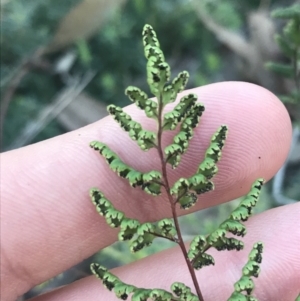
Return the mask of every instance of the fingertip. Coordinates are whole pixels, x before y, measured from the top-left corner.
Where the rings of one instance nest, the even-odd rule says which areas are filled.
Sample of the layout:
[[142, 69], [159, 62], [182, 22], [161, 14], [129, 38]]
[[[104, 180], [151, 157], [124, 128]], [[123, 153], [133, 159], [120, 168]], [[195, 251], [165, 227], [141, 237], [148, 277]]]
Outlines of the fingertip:
[[199, 101], [204, 102], [206, 109], [199, 127], [195, 135], [197, 143], [192, 142], [190, 154], [203, 153], [208, 145], [211, 136], [218, 127], [222, 124], [226, 124], [229, 128], [228, 137], [225, 144], [220, 162], [218, 163], [219, 171], [215, 179], [215, 183], [218, 191], [216, 195], [221, 196], [226, 201], [245, 194], [255, 179], [261, 177], [267, 180], [273, 177], [280, 168], [286, 159], [288, 155], [290, 147], [292, 134], [292, 126], [290, 117], [285, 107], [278, 97], [268, 90], [262, 87], [253, 84], [242, 82], [224, 82], [210, 85], [193, 90], [198, 94]]

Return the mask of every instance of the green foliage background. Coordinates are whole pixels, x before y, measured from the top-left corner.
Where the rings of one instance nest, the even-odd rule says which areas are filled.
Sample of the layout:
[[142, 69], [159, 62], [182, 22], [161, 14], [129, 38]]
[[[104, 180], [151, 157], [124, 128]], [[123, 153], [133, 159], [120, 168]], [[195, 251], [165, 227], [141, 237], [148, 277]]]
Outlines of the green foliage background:
[[[122, 10], [118, 10], [92, 38], [86, 42], [91, 60], [87, 63], [84, 59], [84, 52], [80, 55], [73, 70], [74, 74], [82, 72], [92, 66], [97, 71], [97, 75], [87, 88], [87, 92], [96, 98], [108, 103], [113, 103], [123, 106], [129, 103], [123, 92], [128, 85], [137, 82], [142, 84], [146, 90], [144, 60], [140, 36], [142, 27], [146, 23], [152, 24], [161, 38], [166, 56], [171, 59], [173, 70], [180, 69], [183, 64], [191, 74], [189, 88], [213, 82], [225, 80], [238, 79], [236, 74], [222, 74], [223, 69], [227, 62], [222, 59], [227, 50], [220, 44], [210, 32], [205, 29], [187, 0], [142, 1], [136, 0], [128, 0]], [[2, 5], [1, 74], [1, 83], [5, 82], [10, 73], [18, 66], [23, 59], [29, 56], [39, 47], [49, 42], [55, 33], [59, 22], [71, 8], [81, 1], [71, 0], [56, 2], [49, 0], [39, 1], [31, 0], [25, 1], [10, 0], [7, 4]], [[2, 149], [7, 148], [16, 138], [26, 122], [36, 116], [43, 106], [49, 103], [55, 94], [63, 86], [58, 77], [41, 72], [32, 72], [24, 78], [10, 104], [3, 130], [3, 140]], [[224, 25], [238, 30], [243, 29], [247, 11], [257, 8], [259, 1], [244, 1], [243, 5], [237, 1], [227, 0], [220, 5], [216, 5], [218, 1], [209, 1], [209, 11]], [[54, 121], [34, 141], [39, 141], [62, 133], [63, 129]], [[50, 63], [54, 63], [56, 58], [66, 50], [48, 56]], [[79, 51], [75, 44], [69, 47]]]

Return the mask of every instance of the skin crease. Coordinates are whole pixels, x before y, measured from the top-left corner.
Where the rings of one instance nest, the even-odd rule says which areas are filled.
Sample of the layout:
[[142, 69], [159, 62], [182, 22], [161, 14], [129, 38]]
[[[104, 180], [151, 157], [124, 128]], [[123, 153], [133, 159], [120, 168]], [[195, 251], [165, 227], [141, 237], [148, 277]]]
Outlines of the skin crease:
[[[17, 150], [1, 154], [1, 240], [1, 294], [3, 300], [14, 300], [33, 286], [56, 275], [86, 258], [115, 241], [117, 231], [108, 227], [103, 218], [99, 217], [89, 199], [88, 190], [97, 185], [119, 210], [123, 210], [130, 217], [135, 217], [142, 221], [154, 221], [170, 215], [169, 205], [164, 195], [154, 199], [140, 190], [130, 188], [126, 181], [118, 178], [99, 155], [88, 147], [88, 143], [95, 139], [106, 143], [128, 164], [142, 171], [159, 168], [159, 161], [155, 151], [143, 152], [110, 117], [73, 132]], [[169, 174], [172, 182], [179, 177], [193, 174], [201, 161], [211, 136], [221, 124], [228, 124], [229, 134], [219, 165], [219, 172], [214, 181], [216, 187], [215, 191], [202, 195], [193, 211], [228, 201], [247, 193], [254, 179], [262, 177], [268, 180], [273, 176], [283, 163], [288, 153], [291, 137], [291, 125], [288, 114], [280, 101], [270, 92], [260, 87], [250, 84], [238, 82], [214, 84], [184, 92], [196, 93], [200, 101], [205, 104], [206, 110], [180, 166]], [[286, 227], [282, 232], [290, 255], [284, 256], [276, 253], [277, 262], [270, 275], [280, 280], [269, 293], [262, 293], [262, 300], [267, 300], [277, 290], [281, 299], [270, 299], [292, 301], [298, 290], [295, 279], [300, 279], [299, 254], [299, 233], [294, 237], [295, 224], [299, 224], [299, 204], [277, 209]], [[61, 296], [57, 295], [53, 300], [75, 300], [81, 291], [85, 300], [97, 300], [102, 286], [94, 279], [88, 278], [64, 289]], [[277, 222], [271, 218], [274, 214], [270, 210], [270, 218], [263, 221], [253, 237], [257, 236], [263, 229], [265, 239], [270, 239], [270, 246], [277, 244], [270, 237]], [[137, 121], [141, 122], [146, 129], [156, 129], [152, 120], [145, 119], [144, 113], [132, 105], [125, 109]], [[294, 267], [289, 275], [290, 285], [289, 293], [293, 299], [285, 299], [286, 293], [283, 287], [282, 268], [287, 266]], [[226, 294], [228, 289], [226, 283], [218, 289], [212, 287], [214, 279], [210, 278], [210, 283], [203, 289], [208, 299], [209, 288], [220, 295], [210, 300], [224, 300], [220, 292]], [[154, 280], [158, 283], [167, 282], [174, 273], [170, 271], [169, 275], [155, 275]], [[114, 294], [103, 292], [101, 300], [115, 300]], [[168, 131], [164, 136], [164, 144], [170, 143], [174, 133]], [[235, 262], [240, 268], [244, 262], [238, 262], [238, 255], [231, 255], [230, 263]], [[152, 283], [149, 279], [138, 276], [136, 280], [144, 280], [147, 285]], [[238, 278], [237, 273], [225, 280], [232, 282]], [[148, 259], [158, 262], [161, 253]], [[268, 254], [275, 254], [272, 247]], [[136, 262], [136, 267], [144, 265]], [[181, 275], [189, 278], [183, 271]], [[178, 214], [187, 214], [181, 210]], [[279, 232], [283, 228], [278, 226]], [[280, 235], [274, 237], [279, 240]]]

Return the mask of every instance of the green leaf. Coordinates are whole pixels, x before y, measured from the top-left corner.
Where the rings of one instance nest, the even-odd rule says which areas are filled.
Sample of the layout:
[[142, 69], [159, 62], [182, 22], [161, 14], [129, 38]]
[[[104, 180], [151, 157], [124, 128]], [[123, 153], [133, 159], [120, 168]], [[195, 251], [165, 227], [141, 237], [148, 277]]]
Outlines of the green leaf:
[[115, 209], [109, 200], [107, 200], [101, 192], [96, 188], [92, 188], [90, 191], [90, 195], [93, 203], [96, 207], [98, 213], [99, 211], [100, 215], [105, 216], [106, 221], [108, 225], [114, 228], [119, 227], [121, 224], [125, 216], [124, 213]]
[[146, 247], [151, 245], [156, 236], [151, 233], [154, 233], [155, 231], [155, 226], [151, 223], [145, 223], [141, 225], [140, 225], [137, 230], [137, 237], [132, 243], [130, 249], [132, 252], [136, 252]]
[[290, 104], [296, 104], [300, 102], [300, 94], [292, 93], [289, 95], [278, 95], [278, 97], [283, 103]]
[[156, 33], [151, 25], [147, 24], [146, 24], [143, 29], [142, 33], [143, 39], [143, 44], [145, 47], [149, 45], [160, 48], [160, 46], [159, 42], [157, 38]]
[[90, 188], [90, 195], [92, 202], [96, 207], [97, 211], [100, 215], [105, 216], [108, 210], [109, 209], [113, 208], [113, 206], [110, 201], [106, 199], [102, 193], [96, 188], [92, 188], [91, 190]]
[[174, 144], [179, 145], [181, 148], [181, 153], [183, 154], [187, 149], [188, 148], [188, 144], [189, 140], [187, 134], [184, 132], [180, 132], [176, 135], [175, 135], [173, 140]]
[[126, 178], [131, 169], [131, 168], [122, 161], [121, 160], [117, 158], [118, 159], [113, 160], [110, 165], [111, 170], [113, 171], [119, 176], [123, 178]]
[[171, 285], [171, 289], [175, 295], [179, 297], [183, 297], [183, 300], [186, 295], [187, 294], [191, 292], [191, 288], [187, 286], [183, 283], [179, 282], [175, 282]]
[[270, 62], [266, 63], [266, 68], [273, 72], [274, 72], [284, 77], [288, 78], [292, 78], [294, 75], [294, 69], [292, 65], [290, 64], [277, 63], [273, 62]]
[[141, 125], [137, 122], [133, 121], [131, 117], [123, 111], [123, 109], [114, 105], [110, 105], [109, 107], [108, 105], [108, 111], [120, 125], [125, 131], [129, 132], [129, 136], [134, 140], [137, 140], [138, 144], [141, 148], [141, 149], [146, 151], [155, 146], [156, 139], [156, 135], [154, 132], [146, 131], [148, 130], [143, 130]]
[[188, 81], [189, 75], [187, 71], [183, 71], [179, 73], [177, 77], [174, 78], [171, 84], [164, 86], [162, 94], [163, 105], [174, 102], [176, 100], [177, 94], [183, 91]]
[[173, 79], [172, 83], [172, 87], [176, 94], [177, 94], [183, 91], [185, 88], [189, 78], [189, 73], [186, 71], [182, 71]]
[[141, 250], [145, 247], [147, 247], [151, 245], [155, 237], [155, 236], [150, 234], [146, 234], [142, 236], [138, 236], [132, 243], [130, 249], [133, 253], [137, 252]]
[[124, 218], [121, 223], [120, 226], [120, 231], [118, 235], [118, 237], [120, 241], [129, 240], [136, 234], [137, 230], [140, 225], [140, 222], [134, 219]]
[[192, 137], [193, 133], [192, 129], [193, 130], [199, 124], [200, 118], [205, 109], [204, 105], [200, 103], [196, 103], [192, 110], [187, 113], [186, 117], [182, 122], [180, 131], [182, 131], [186, 133], [189, 139]]
[[216, 131], [216, 133], [212, 136], [210, 145], [207, 150], [205, 156], [205, 158], [209, 158], [213, 159], [216, 164], [220, 159], [221, 155], [221, 150], [223, 149], [225, 141], [227, 137], [228, 130], [227, 126], [223, 125]]
[[260, 192], [265, 179], [259, 178], [253, 184], [250, 191], [242, 200], [239, 206], [231, 213], [230, 217], [232, 220], [239, 221], [245, 221], [249, 218], [252, 213], [254, 207], [257, 203]]
[[249, 255], [249, 259], [252, 261], [254, 261], [258, 263], [261, 263], [262, 261], [262, 255], [261, 255], [263, 251], [263, 244], [260, 242], [259, 242], [255, 244], [252, 249]]
[[171, 194], [177, 196], [177, 197], [181, 197], [181, 196], [185, 195], [189, 188], [190, 184], [188, 180], [184, 178], [181, 178], [177, 181], [176, 181], [170, 191]]
[[300, 40], [299, 29], [300, 19], [290, 19], [292, 20], [288, 21], [283, 30], [283, 35], [292, 43], [298, 48], [300, 45]]
[[94, 149], [95, 150], [99, 151], [100, 154], [105, 158], [107, 163], [110, 164], [113, 160], [117, 158], [117, 155], [107, 147], [107, 145], [98, 141], [94, 141], [90, 143], [90, 147]]
[[119, 278], [114, 275], [113, 274], [109, 272], [105, 272], [103, 276], [102, 281], [103, 285], [109, 290], [111, 291], [115, 286], [116, 285], [121, 282], [120, 281]]
[[248, 211], [252, 210], [252, 208], [256, 205], [258, 201], [258, 197], [255, 197], [251, 195], [246, 195], [248, 196], [244, 197], [240, 204], [242, 206], [243, 206], [248, 209]]
[[[137, 234], [141, 236], [148, 235], [150, 231], [151, 232], [155, 232], [155, 226], [151, 223], [145, 223], [141, 225], [138, 228]], [[151, 236], [153, 236], [152, 234]]]
[[204, 176], [206, 179], [210, 179], [214, 177], [218, 171], [218, 168], [213, 158], [205, 158], [200, 164], [197, 171], [197, 174]]
[[162, 104], [165, 105], [169, 103], [171, 103], [175, 101], [177, 96], [176, 92], [175, 92], [173, 87], [172, 84], [166, 84], [163, 88], [161, 95], [162, 99]]
[[143, 183], [143, 174], [140, 172], [133, 169], [132, 168], [128, 174], [127, 174], [126, 178], [129, 182], [129, 183], [132, 187], [141, 186]]
[[130, 138], [134, 141], [136, 141], [138, 139], [139, 135], [140, 131], [141, 133], [142, 128], [140, 124], [132, 120], [128, 123], [129, 131], [128, 131]]
[[241, 251], [244, 247], [244, 243], [237, 239], [224, 237], [218, 241], [214, 246], [218, 251], [226, 250], [230, 251], [231, 250]]
[[173, 298], [172, 294], [167, 291], [160, 289], [153, 289], [150, 294], [150, 298], [155, 301], [171, 301]]
[[190, 245], [190, 249], [191, 251], [195, 251], [202, 252], [204, 247], [206, 244], [206, 240], [205, 236], [201, 235], [199, 235], [195, 237], [192, 241]]
[[147, 81], [151, 92], [158, 98], [159, 98], [161, 92], [162, 92], [165, 85], [169, 79], [170, 77], [170, 67], [166, 62], [162, 61], [161, 60], [161, 56], [151, 56], [148, 58], [147, 67]]
[[197, 174], [188, 179], [189, 185], [190, 183], [189, 187], [190, 189], [195, 191], [198, 195], [201, 194], [208, 192], [214, 189], [214, 184], [210, 181], [202, 174]]
[[[263, 245], [259, 242], [255, 244], [254, 245], [249, 255], [249, 259], [243, 269], [243, 274], [241, 278], [236, 282], [234, 286], [235, 290], [234, 292], [228, 300], [231, 301], [241, 300], [245, 300], [258, 301], [255, 297], [251, 296], [252, 292], [254, 288], [254, 283], [251, 277], [258, 277], [259, 271], [260, 271], [259, 262], [261, 262], [261, 254], [263, 250]], [[247, 295], [242, 294], [241, 292], [245, 292]]]
[[[119, 157], [104, 144], [97, 141], [93, 141], [90, 145], [94, 149], [99, 151], [101, 155], [105, 158], [111, 169], [117, 173], [120, 176], [127, 179], [132, 187], [141, 186], [142, 189], [149, 194], [154, 195], [159, 195], [161, 192], [161, 185], [160, 181], [162, 176], [160, 172], [156, 171], [151, 171], [144, 174], [131, 168], [124, 163]], [[144, 142], [146, 143], [147, 139], [151, 136], [151, 132], [142, 131], [145, 139]]]
[[288, 41], [287, 40], [287, 39], [282, 36], [278, 34], [276, 34], [274, 38], [275, 38], [275, 40], [279, 46], [281, 51], [288, 57], [290, 57], [294, 56], [295, 51], [295, 47]]
[[251, 294], [254, 288], [254, 283], [252, 279], [248, 277], [244, 276], [242, 276], [239, 281], [238, 280], [235, 284], [234, 283], [235, 291], [240, 292], [245, 292], [249, 295]]
[[176, 181], [170, 191], [171, 194], [176, 196], [181, 208], [184, 209], [188, 209], [193, 206], [196, 202], [197, 200], [197, 196], [193, 193], [189, 192], [189, 189], [191, 185], [188, 179], [182, 178], [180, 178], [177, 182]]
[[136, 287], [131, 285], [128, 285], [122, 282], [120, 282], [115, 285], [113, 290], [114, 290], [115, 295], [119, 298], [123, 300], [127, 300], [128, 296], [136, 290]]
[[226, 232], [226, 230], [222, 229], [216, 229], [215, 231], [208, 235], [207, 239], [207, 243], [212, 246], [219, 242], [224, 236], [225, 238]]
[[228, 131], [228, 127], [225, 125], [221, 125], [217, 131], [214, 134], [211, 139], [211, 143], [217, 143], [221, 150], [224, 146], [224, 143], [227, 137]]
[[147, 94], [139, 89], [139, 88], [131, 86], [129, 86], [125, 91], [125, 93], [129, 98], [132, 101], [141, 109], [145, 111], [147, 117], [157, 119], [158, 109], [158, 105], [156, 102], [149, 99]]
[[282, 8], [281, 8], [274, 10], [271, 14], [272, 17], [275, 18], [291, 19], [295, 18], [300, 19], [300, 4], [296, 4], [288, 7]]
[[233, 234], [238, 236], [242, 236], [243, 237], [246, 233], [246, 228], [243, 224], [236, 220], [226, 219], [219, 227], [220, 229], [224, 229], [229, 232]]
[[129, 133], [130, 138], [133, 140], [137, 140], [138, 138], [139, 133], [142, 131], [142, 127], [140, 123], [133, 121], [131, 117], [126, 113], [123, 110], [123, 109], [114, 105], [109, 105], [107, 108], [110, 115], [112, 115], [115, 120], [119, 123], [122, 129]]
[[246, 221], [252, 213], [254, 207], [257, 203], [260, 192], [265, 179], [259, 178], [253, 184], [250, 191], [249, 192], [242, 200], [237, 208], [231, 213], [230, 218], [231, 219], [237, 221]]
[[169, 112], [164, 115], [163, 128], [163, 130], [174, 130], [178, 124], [179, 123], [180, 113], [174, 110], [170, 112]]
[[218, 170], [216, 163], [220, 160], [221, 156], [221, 150], [223, 149], [226, 137], [227, 137], [228, 130], [227, 126], [223, 125], [212, 135], [211, 142], [205, 154], [205, 158], [200, 164], [198, 168], [197, 173], [203, 175], [206, 179], [210, 179], [214, 177]]
[[137, 139], [138, 144], [142, 150], [147, 151], [152, 148], [156, 146], [156, 133], [149, 131], [145, 130], [141, 130], [138, 135], [138, 141]]
[[249, 202], [245, 200], [250, 196], [253, 198], [258, 199], [259, 196], [263, 185], [265, 181], [263, 178], [258, 178], [252, 185], [250, 191], [245, 198], [241, 203], [242, 205], [248, 207], [250, 204], [252, 207], [256, 205], [257, 201], [253, 201], [253, 203], [249, 203]]
[[194, 268], [194, 269], [198, 270], [204, 267], [205, 266], [214, 265], [215, 263], [214, 259], [211, 255], [204, 253], [202, 254], [198, 254], [197, 257], [195, 257], [192, 264]]
[[178, 124], [179, 123], [185, 118], [190, 110], [192, 110], [196, 103], [197, 99], [197, 95], [193, 94], [189, 94], [183, 97], [182, 97], [180, 101], [171, 112], [169, 112], [164, 115], [163, 128], [165, 130], [174, 130]]
[[231, 213], [230, 218], [236, 221], [247, 221], [250, 216], [252, 213], [252, 207], [250, 210], [247, 208], [243, 206], [240, 206], [237, 208]]
[[145, 246], [144, 240], [142, 236], [138, 236], [131, 244], [130, 249], [132, 253], [138, 252], [138, 251], [142, 250]]
[[207, 158], [211, 158], [214, 162], [218, 162], [220, 160], [221, 154], [221, 150], [217, 143], [211, 143], [206, 151], [205, 156]]
[[106, 213], [105, 216], [107, 224], [114, 228], [115, 228], [120, 226], [122, 221], [124, 218], [124, 213], [113, 208], [109, 208]]
[[157, 196], [161, 194], [161, 186], [160, 184], [148, 182], [149, 183], [145, 183], [142, 185], [142, 189], [147, 193], [151, 195]]
[[260, 267], [258, 263], [250, 260], [247, 263], [244, 267], [242, 271], [244, 276], [249, 276], [258, 277], [258, 276], [260, 272]]
[[176, 296], [181, 298], [180, 299], [180, 300], [189, 301], [199, 301], [198, 297], [194, 294], [191, 292], [191, 288], [187, 286], [183, 283], [179, 282], [175, 282], [171, 285], [171, 289]]
[[[173, 144], [172, 144], [165, 148], [165, 152], [167, 155], [167, 163], [171, 164], [172, 168], [176, 168], [180, 162], [181, 156], [187, 150], [189, 141], [193, 135], [193, 130], [198, 124], [203, 111], [204, 111], [204, 107], [202, 104], [196, 103], [192, 110], [188, 111], [185, 118], [182, 122], [180, 128], [180, 132], [175, 136], [173, 140]], [[180, 112], [174, 110], [165, 115], [165, 127], [171, 129], [175, 128], [178, 123], [178, 118], [180, 118]]]
[[79, 57], [81, 62], [85, 67], [89, 67], [91, 62], [93, 58], [91, 52], [89, 48], [89, 45], [86, 40], [81, 38], [76, 41], [76, 45], [78, 50]]
[[181, 157], [182, 149], [180, 145], [176, 144], [172, 144], [168, 146], [167, 146], [164, 151], [166, 155], [166, 162], [170, 164], [172, 167], [172, 169], [174, 169], [179, 165]]
[[250, 300], [247, 295], [246, 297], [244, 294], [234, 291], [236, 292], [233, 292], [229, 299], [226, 300], [229, 301], [248, 301]]
[[143, 181], [142, 188], [146, 193], [156, 196], [161, 194], [161, 186], [160, 181], [162, 177], [161, 173], [158, 171], [151, 171], [142, 175], [144, 176], [142, 177]]
[[107, 271], [108, 270], [104, 267], [96, 263], [92, 263], [90, 266], [90, 268], [93, 274], [98, 278], [102, 280], [104, 275]]
[[163, 219], [159, 221], [157, 225], [158, 229], [160, 230], [162, 235], [168, 236], [172, 236], [173, 237], [176, 233], [176, 231], [173, 220], [171, 219]]
[[150, 295], [151, 291], [152, 290], [148, 289], [137, 288], [134, 293], [131, 300], [134, 301], [147, 301]]
[[188, 192], [190, 193], [186, 193], [185, 196], [184, 196], [179, 199], [180, 207], [181, 209], [185, 209], [186, 210], [195, 205], [198, 199], [196, 194], [192, 193]]
[[118, 277], [109, 272], [108, 272], [106, 268], [96, 263], [92, 263], [90, 267], [90, 268], [92, 272], [97, 278], [101, 279], [103, 284], [108, 290], [112, 290], [115, 286], [117, 284], [121, 283], [121, 282]]
[[[171, 189], [171, 194], [176, 195], [180, 204], [182, 209], [188, 209], [195, 204], [198, 198], [197, 198], [196, 194], [203, 194], [211, 190], [213, 190], [214, 186], [212, 182], [206, 179], [203, 175], [199, 174], [197, 174], [188, 179], [181, 178], [176, 182], [175, 183]], [[194, 190], [196, 193], [189, 192], [189, 190]]]
[[[158, 65], [164, 62], [165, 62], [164, 54], [163, 53], [161, 49], [157, 47], [151, 45], [147, 45], [144, 49], [145, 55], [149, 63], [149, 60], [152, 60], [152, 64], [150, 66], [149, 64], [150, 68], [151, 66], [157, 69]], [[148, 64], [147, 66], [147, 70], [148, 72]], [[158, 70], [157, 71], [158, 73]]]

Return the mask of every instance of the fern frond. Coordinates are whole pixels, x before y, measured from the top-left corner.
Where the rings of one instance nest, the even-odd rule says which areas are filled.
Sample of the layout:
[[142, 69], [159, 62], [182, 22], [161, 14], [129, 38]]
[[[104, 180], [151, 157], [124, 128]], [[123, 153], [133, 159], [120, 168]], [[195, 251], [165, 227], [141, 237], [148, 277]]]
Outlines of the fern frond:
[[160, 172], [156, 171], [151, 171], [146, 173], [142, 173], [130, 167], [123, 162], [118, 156], [118, 155], [111, 150], [109, 148], [106, 144], [96, 141], [90, 143], [91, 147], [99, 152], [106, 160], [111, 169], [119, 176], [123, 178], [128, 180], [129, 184], [133, 187], [140, 186], [143, 190], [149, 194], [154, 195], [159, 195], [161, 192], [161, 187], [162, 183], [159, 182], [162, 176]]
[[243, 273], [241, 277], [234, 285], [234, 292], [227, 301], [251, 300], [253, 301], [258, 300], [253, 296], [251, 296], [254, 288], [254, 283], [251, 277], [258, 277], [260, 270], [260, 264], [262, 259], [263, 245], [260, 241], [259, 243], [255, 243], [249, 255], [249, 259], [243, 268]]

